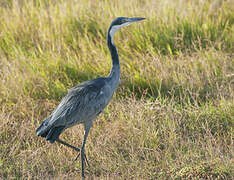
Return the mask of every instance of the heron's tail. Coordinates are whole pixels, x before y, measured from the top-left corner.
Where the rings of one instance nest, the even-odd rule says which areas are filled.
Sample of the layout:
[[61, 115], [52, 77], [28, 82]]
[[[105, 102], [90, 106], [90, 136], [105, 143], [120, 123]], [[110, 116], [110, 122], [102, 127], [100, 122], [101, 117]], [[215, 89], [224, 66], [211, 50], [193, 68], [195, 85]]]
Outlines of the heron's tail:
[[50, 115], [49, 117], [44, 120], [36, 130], [36, 134], [39, 136], [46, 137], [48, 133], [48, 131], [50, 127], [48, 124], [50, 123], [48, 123], [51, 117]]
[[49, 117], [45, 119], [40, 125], [37, 129], [36, 131], [37, 135], [45, 138], [51, 143], [54, 143], [55, 140], [58, 139], [59, 135], [65, 130], [65, 126], [62, 126], [54, 127], [50, 125], [47, 124], [49, 124], [48, 121], [49, 121], [51, 117]]

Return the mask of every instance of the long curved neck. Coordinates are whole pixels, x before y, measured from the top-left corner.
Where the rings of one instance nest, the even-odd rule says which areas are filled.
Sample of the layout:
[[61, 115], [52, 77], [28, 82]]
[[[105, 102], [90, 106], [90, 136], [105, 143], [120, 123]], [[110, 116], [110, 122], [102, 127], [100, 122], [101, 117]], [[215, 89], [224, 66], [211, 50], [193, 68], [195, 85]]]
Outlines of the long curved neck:
[[110, 28], [108, 31], [107, 38], [107, 44], [111, 54], [112, 60], [112, 68], [110, 73], [108, 77], [109, 78], [112, 85], [116, 88], [118, 85], [120, 78], [120, 65], [118, 53], [116, 48], [113, 42], [113, 38], [114, 38], [112, 33], [110, 32]]

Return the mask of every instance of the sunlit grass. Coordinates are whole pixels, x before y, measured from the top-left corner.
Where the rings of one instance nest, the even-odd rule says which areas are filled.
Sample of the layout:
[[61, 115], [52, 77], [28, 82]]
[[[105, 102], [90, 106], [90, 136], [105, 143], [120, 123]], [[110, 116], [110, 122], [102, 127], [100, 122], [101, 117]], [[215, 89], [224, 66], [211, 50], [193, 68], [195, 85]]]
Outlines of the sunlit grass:
[[[80, 166], [79, 162], [72, 163], [72, 159], [76, 156], [75, 152], [62, 146], [51, 145], [44, 140], [36, 136], [35, 130], [39, 124], [56, 106], [69, 88], [83, 81], [100, 76], [107, 76], [111, 67], [111, 61], [106, 42], [106, 32], [111, 21], [117, 16], [139, 16], [148, 18], [144, 22], [134, 24], [121, 30], [114, 38], [119, 51], [121, 66], [121, 83], [111, 103], [97, 120], [92, 129], [87, 142], [87, 154], [90, 160], [91, 167], [86, 169], [88, 177], [100, 179], [169, 179], [206, 178], [229, 179], [233, 178], [233, 155], [234, 91], [233, 87], [234, 71], [233, 49], [234, 35], [234, 10], [232, 1], [186, 1], [182, 0], [150, 1], [83, 1], [68, 0], [50, 1], [36, 0], [32, 1], [0, 0], [0, 142], [0, 177], [4, 179], [55, 179], [59, 177], [63, 179], [76, 178], [80, 177]], [[73, 144], [79, 146], [82, 140], [83, 129], [78, 126], [64, 132], [62, 138]]]

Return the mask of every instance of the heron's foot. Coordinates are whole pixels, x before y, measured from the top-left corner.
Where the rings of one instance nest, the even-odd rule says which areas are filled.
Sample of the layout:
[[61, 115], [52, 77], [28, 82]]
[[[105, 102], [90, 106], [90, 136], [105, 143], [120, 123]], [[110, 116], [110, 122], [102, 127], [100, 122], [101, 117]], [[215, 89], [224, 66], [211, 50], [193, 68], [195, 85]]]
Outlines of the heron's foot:
[[[56, 141], [59, 143], [60, 143], [71, 148], [77, 152], [79, 153], [75, 159], [73, 160], [76, 161], [80, 155], [81, 151], [81, 149], [72, 145], [69, 144], [64, 141], [62, 141], [62, 140], [58, 138]], [[84, 153], [84, 159], [88, 166], [91, 166], [89, 164], [86, 156], [84, 152], [83, 155]]]
[[[84, 154], [85, 163], [90, 167], [88, 160], [85, 153]], [[81, 153], [79, 152], [75, 159], [73, 160], [76, 161], [78, 159]]]

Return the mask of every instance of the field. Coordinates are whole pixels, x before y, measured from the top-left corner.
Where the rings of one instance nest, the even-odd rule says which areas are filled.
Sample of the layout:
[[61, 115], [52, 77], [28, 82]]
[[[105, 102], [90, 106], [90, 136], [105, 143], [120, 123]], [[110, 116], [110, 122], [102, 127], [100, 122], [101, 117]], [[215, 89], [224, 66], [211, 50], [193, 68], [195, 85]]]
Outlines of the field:
[[[117, 1], [57, 0], [0, 0], [0, 179], [79, 179], [81, 171], [80, 161], [72, 162], [77, 154], [72, 150], [56, 143], [51, 144], [36, 135], [35, 131], [39, 124], [50, 114], [70, 88], [83, 81], [101, 76], [107, 76], [111, 67], [111, 59], [106, 43], [106, 35], [108, 26], [113, 19], [119, 16], [138, 17], [146, 17], [146, 21], [133, 24], [120, 30], [115, 36], [115, 43], [119, 52], [121, 68], [121, 83], [110, 104], [94, 123], [87, 140], [86, 151], [91, 167], [86, 168], [87, 179], [211, 179], [234, 179], [234, 146], [233, 142], [234, 112], [234, 6], [233, 0], [199, 0], [195, 1], [187, 0], [121, 0]], [[76, 146], [80, 146], [83, 138], [83, 127], [79, 125], [63, 132], [61, 138]]]

